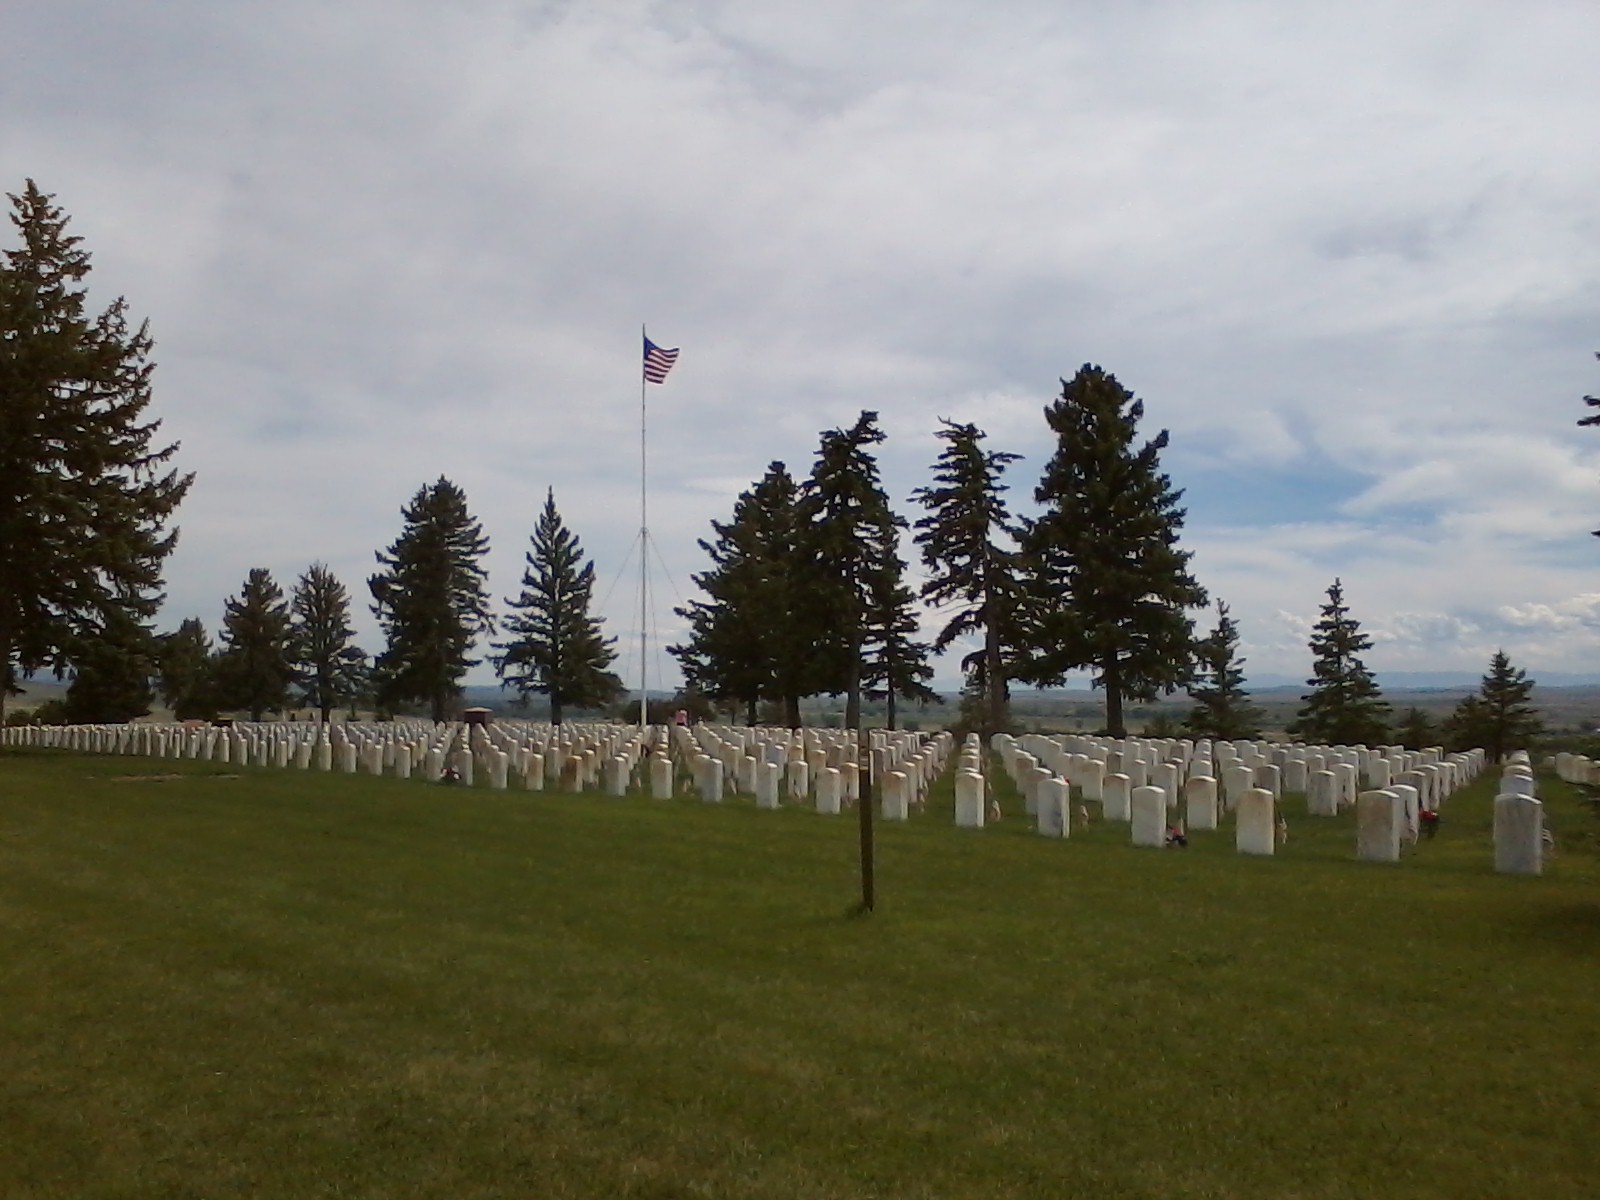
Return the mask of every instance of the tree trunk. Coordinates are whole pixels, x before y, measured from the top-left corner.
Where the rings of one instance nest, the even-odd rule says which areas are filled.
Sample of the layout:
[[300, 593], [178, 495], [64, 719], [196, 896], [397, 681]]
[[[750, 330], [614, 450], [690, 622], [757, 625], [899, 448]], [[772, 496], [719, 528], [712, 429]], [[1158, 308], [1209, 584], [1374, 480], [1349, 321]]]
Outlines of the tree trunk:
[[752, 697], [747, 699], [746, 704], [746, 719], [747, 727], [755, 727], [758, 723], [758, 698]]
[[1127, 736], [1123, 711], [1123, 693], [1119, 665], [1114, 654], [1102, 666], [1102, 683], [1106, 696], [1106, 722], [1108, 735], [1115, 738], [1123, 738]]
[[847, 683], [844, 725], [847, 729], [859, 730], [861, 710], [861, 673], [860, 650], [859, 645], [852, 649], [851, 662]]
[[560, 696], [556, 691], [552, 690], [550, 694], [551, 724], [559, 727], [562, 723], [562, 705]]
[[894, 731], [896, 727], [896, 693], [892, 681], [888, 687], [886, 702], [886, 726], [889, 731]]
[[1005, 681], [1001, 674], [1001, 661], [998, 630], [990, 605], [986, 603], [985, 620], [984, 675], [986, 692], [985, 705], [985, 721], [990, 732], [998, 732], [1006, 727], [1006, 697]]
[[790, 729], [800, 729], [802, 724], [800, 714], [800, 699], [798, 695], [793, 694], [784, 696], [785, 721]]

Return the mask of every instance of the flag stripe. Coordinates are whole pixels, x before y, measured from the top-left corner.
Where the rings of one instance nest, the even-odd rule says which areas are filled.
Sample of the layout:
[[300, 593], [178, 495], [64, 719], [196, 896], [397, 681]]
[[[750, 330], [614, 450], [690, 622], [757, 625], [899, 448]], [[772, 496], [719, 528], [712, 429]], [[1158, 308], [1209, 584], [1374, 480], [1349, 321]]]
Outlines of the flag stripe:
[[656, 345], [646, 335], [644, 342], [643, 372], [646, 380], [658, 384], [662, 383], [675, 363], [679, 353], [679, 348], [665, 349]]

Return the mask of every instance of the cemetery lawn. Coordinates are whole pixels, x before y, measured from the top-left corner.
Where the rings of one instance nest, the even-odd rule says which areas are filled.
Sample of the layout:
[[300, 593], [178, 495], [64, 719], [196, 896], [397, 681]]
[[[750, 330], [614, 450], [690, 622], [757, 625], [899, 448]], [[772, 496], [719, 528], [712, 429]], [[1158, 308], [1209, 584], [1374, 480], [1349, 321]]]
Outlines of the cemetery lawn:
[[1124, 827], [1093, 826], [1064, 843], [1033, 835], [1018, 816], [980, 833], [952, 828], [948, 780], [924, 817], [878, 829], [879, 912], [855, 918], [855, 822], [792, 809], [504, 792], [161, 760], [0, 752], [0, 1196], [27, 1197], [783, 1197], [1401, 1198], [1591, 1197], [1600, 1192], [1600, 822], [1555, 780], [1540, 781], [1562, 850], [1543, 879], [1492, 874], [1487, 784], [1451, 800], [1440, 833], [1395, 867], [1356, 863], [1349, 819], [1311, 820], [1289, 799], [1290, 843], [1272, 860], [1236, 856], [1230, 831], [1196, 835], [1187, 851], [1129, 848]]

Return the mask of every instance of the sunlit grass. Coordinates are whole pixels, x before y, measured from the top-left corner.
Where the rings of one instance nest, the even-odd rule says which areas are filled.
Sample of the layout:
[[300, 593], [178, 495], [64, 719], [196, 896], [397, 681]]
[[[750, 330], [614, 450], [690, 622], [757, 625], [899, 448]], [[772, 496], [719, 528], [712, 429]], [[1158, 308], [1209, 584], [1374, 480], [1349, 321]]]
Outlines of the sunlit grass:
[[1095, 824], [1063, 843], [1032, 834], [1014, 802], [1004, 823], [981, 832], [952, 829], [947, 789], [908, 825], [878, 825], [878, 913], [856, 919], [855, 821], [790, 810], [440, 788], [414, 783], [135, 760], [9, 754], [0, 763], [0, 1196], [722, 1196], [1477, 1197], [1594, 1195], [1600, 891], [1587, 814], [1554, 782], [1544, 787], [1565, 849], [1541, 880], [1492, 874], [1486, 789], [1453, 800], [1441, 832], [1396, 867], [1356, 864], [1349, 820], [1314, 821], [1289, 808], [1290, 844], [1273, 860], [1234, 855], [1231, 829], [1194, 838], [1188, 850], [1134, 850], [1123, 827]]

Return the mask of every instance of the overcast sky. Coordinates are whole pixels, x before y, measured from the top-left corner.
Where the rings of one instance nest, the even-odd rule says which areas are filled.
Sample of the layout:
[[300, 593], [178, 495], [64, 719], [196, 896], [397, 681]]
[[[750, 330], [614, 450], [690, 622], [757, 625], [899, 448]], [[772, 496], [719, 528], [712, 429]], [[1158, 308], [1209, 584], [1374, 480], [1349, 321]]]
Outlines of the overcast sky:
[[[1083, 362], [1100, 364], [1145, 401], [1145, 432], [1172, 432], [1163, 463], [1189, 508], [1184, 540], [1200, 582], [1234, 609], [1252, 676], [1307, 674], [1306, 633], [1336, 576], [1382, 671], [1482, 670], [1498, 646], [1532, 674], [1600, 668], [1600, 437], [1574, 425], [1600, 384], [1599, 4], [1575, 3], [1140, 3], [648, 2], [11, 0], [0, 14], [0, 188], [15, 193], [30, 176], [65, 207], [93, 257], [92, 303], [124, 295], [157, 339], [156, 413], [197, 481], [183, 509], [162, 628], [195, 614], [213, 631], [250, 567], [268, 566], [286, 590], [314, 559], [327, 562], [356, 598], [363, 644], [379, 647], [365, 582], [417, 488], [443, 475], [462, 487], [492, 540], [491, 588], [513, 596], [546, 488], [592, 558], [626, 679], [638, 680], [639, 326], [683, 354], [666, 384], [648, 389], [654, 642], [671, 641], [710, 527], [774, 459], [808, 472], [820, 432], [880, 411], [884, 480], [903, 515], [936, 454], [939, 417], [978, 423], [994, 448], [1023, 455], [1009, 476], [1023, 512], [1051, 447], [1041, 410]], [[676, 670], [652, 650], [650, 684]]]

